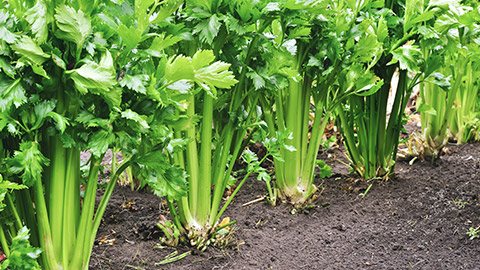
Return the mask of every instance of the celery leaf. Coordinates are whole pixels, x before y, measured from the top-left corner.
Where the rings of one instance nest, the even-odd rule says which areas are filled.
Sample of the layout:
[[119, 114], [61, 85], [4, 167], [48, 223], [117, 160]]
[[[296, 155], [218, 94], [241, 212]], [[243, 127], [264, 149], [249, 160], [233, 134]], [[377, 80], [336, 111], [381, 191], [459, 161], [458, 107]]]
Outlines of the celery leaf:
[[81, 47], [87, 37], [90, 33], [91, 29], [91, 20], [81, 11], [76, 11], [73, 7], [69, 7], [63, 4], [64, 5], [59, 5], [56, 9], [56, 13], [54, 16], [59, 30], [56, 33], [57, 36], [62, 39], [73, 42], [78, 46]]

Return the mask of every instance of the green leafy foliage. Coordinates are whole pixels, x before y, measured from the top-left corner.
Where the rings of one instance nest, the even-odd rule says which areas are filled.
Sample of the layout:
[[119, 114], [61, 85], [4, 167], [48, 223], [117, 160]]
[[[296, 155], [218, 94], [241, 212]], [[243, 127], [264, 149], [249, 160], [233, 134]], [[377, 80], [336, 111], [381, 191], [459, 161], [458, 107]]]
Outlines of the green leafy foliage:
[[476, 34], [472, 30], [477, 28], [475, 23], [480, 21], [479, 11], [463, 5], [458, 1], [433, 1], [429, 4], [446, 11], [431, 25], [422, 31], [426, 38], [420, 44], [425, 53], [425, 73], [423, 79], [424, 84], [421, 84], [418, 110], [422, 117], [422, 135], [413, 137], [410, 146], [411, 154], [420, 156], [424, 158], [433, 159], [442, 154], [442, 149], [451, 138], [459, 143], [463, 143], [474, 137], [471, 124], [476, 117], [476, 106], [473, 100], [477, 99], [478, 90], [475, 85], [477, 74], [475, 66], [478, 59], [479, 51], [472, 48], [478, 48], [478, 40], [475, 41]]
[[116, 81], [114, 75], [108, 68], [99, 65], [93, 62], [91, 62], [81, 66], [80, 68], [69, 71], [66, 72], [75, 83], [76, 89], [82, 94], [86, 94], [88, 91], [88, 89], [96, 89], [100, 90], [107, 91], [116, 84]]
[[47, 6], [43, 1], [38, 1], [35, 6], [28, 10], [25, 14], [25, 18], [31, 25], [32, 31], [35, 35], [36, 40], [41, 44], [45, 43], [48, 37], [48, 25], [51, 21], [51, 17], [48, 13]]
[[420, 72], [419, 65], [419, 61], [421, 61], [421, 53], [420, 49], [416, 46], [407, 44], [407, 45], [400, 47], [395, 50], [391, 52], [394, 59], [389, 64], [395, 64], [398, 60], [400, 69], [404, 70], [408, 70], [414, 72]]
[[77, 11], [72, 7], [65, 5], [59, 5], [56, 9], [55, 17], [57, 26], [60, 31], [55, 33], [58, 37], [67, 41], [74, 42], [78, 47], [82, 47], [85, 40], [90, 34], [91, 28], [91, 21], [81, 10]]
[[[83, 1], [58, 3], [54, 6], [50, 1], [37, 0], [17, 6], [13, 1], [0, 11], [0, 98], [1, 162], [0, 173], [12, 179], [9, 189], [28, 186], [29, 191], [12, 191], [8, 203], [24, 201], [25, 209], [17, 214], [15, 204], [0, 214], [1, 220], [15, 218], [14, 225], [27, 223], [32, 230], [32, 239], [42, 247], [39, 262], [43, 269], [83, 269], [87, 267], [96, 232], [120, 172], [131, 165], [143, 168], [142, 176], [160, 187], [159, 195], [184, 194], [186, 189], [184, 171], [170, 164], [164, 149], [171, 142], [165, 125], [167, 116], [160, 113], [164, 106], [180, 106], [177, 96], [182, 91], [171, 91], [170, 85], [190, 90], [194, 80], [193, 68], [189, 80], [181, 82], [175, 76], [165, 77], [168, 58], [176, 59], [169, 49], [184, 38], [164, 28], [167, 19], [184, 1]], [[95, 204], [100, 163], [108, 149], [117, 149], [125, 153], [125, 161], [106, 186], [101, 204]], [[87, 165], [88, 171], [82, 183], [86, 188], [80, 208], [80, 151], [89, 151], [92, 155]], [[1, 242], [3, 251], [13, 244], [11, 237]], [[6, 196], [1, 181], [2, 197]], [[39, 256], [31, 251], [33, 260]], [[151, 165], [156, 157], [157, 166]], [[192, 66], [191, 57], [186, 64]], [[184, 67], [178, 62], [179, 71]], [[31, 213], [36, 217], [27, 217]]]
[[13, 45], [12, 48], [17, 54], [23, 56], [34, 64], [38, 65], [42, 64], [50, 58], [50, 55], [44, 52], [40, 46], [31, 38], [28, 36], [22, 36], [18, 41], [18, 42]]
[[4, 270], [8, 269], [13, 270], [39, 270], [41, 269], [39, 265], [36, 260], [41, 254], [41, 250], [38, 248], [31, 247], [29, 240], [29, 230], [25, 227], [23, 227], [12, 240], [12, 243], [10, 247], [10, 255], [4, 260], [0, 266], [0, 269]]
[[2, 175], [0, 173], [0, 212], [2, 212], [6, 206], [5, 202], [4, 202], [7, 192], [14, 190], [18, 190], [27, 188], [26, 186], [4, 180]]
[[321, 160], [317, 160], [316, 163], [316, 165], [318, 169], [319, 170], [318, 175], [320, 178], [324, 178], [332, 176], [331, 167], [327, 165], [325, 161]]
[[14, 81], [12, 80], [4, 80], [0, 82], [1, 97], [0, 104], [0, 109], [3, 111], [8, 110], [13, 105], [18, 108], [20, 106], [25, 103], [26, 98], [25, 94], [25, 90], [20, 82], [20, 78]]
[[144, 179], [145, 183], [152, 187], [156, 195], [161, 196], [166, 196], [171, 199], [180, 198], [186, 195], [187, 187], [185, 171], [179, 167], [169, 165], [168, 163], [167, 156], [159, 152], [156, 152], [142, 156], [134, 161], [139, 165], [135, 169], [135, 175]]
[[9, 170], [13, 173], [17, 173], [21, 175], [24, 185], [31, 187], [35, 181], [41, 181], [42, 174], [44, 165], [47, 166], [49, 165], [49, 159], [44, 156], [40, 151], [38, 143], [30, 141], [21, 143], [19, 151], [15, 151], [13, 158], [7, 159], [6, 161], [9, 166]]
[[[339, 122], [353, 168], [358, 174], [367, 179], [378, 177], [389, 177], [394, 171], [395, 161], [399, 139], [399, 133], [402, 128], [405, 108], [414, 86], [427, 81], [438, 85], [447, 90], [450, 86], [448, 76], [441, 75], [438, 71], [442, 64], [442, 55], [430, 52], [438, 49], [435, 44], [436, 40], [440, 40], [438, 33], [432, 27], [445, 11], [441, 2], [429, 1], [408, 0], [404, 2], [387, 1], [383, 3], [378, 0], [376, 4], [366, 5], [363, 10], [357, 10], [361, 16], [370, 16], [358, 26], [368, 35], [378, 38], [378, 42], [358, 42], [358, 44], [377, 47], [370, 60], [366, 59], [368, 67], [365, 73], [354, 71], [360, 80], [351, 81], [345, 79], [351, 86], [354, 94], [349, 96], [346, 103], [348, 105], [337, 111], [339, 115]], [[388, 101], [391, 87], [395, 87], [396, 91], [391, 107]], [[424, 111], [432, 111], [428, 108], [423, 107]], [[398, 80], [392, 79], [398, 75]]]

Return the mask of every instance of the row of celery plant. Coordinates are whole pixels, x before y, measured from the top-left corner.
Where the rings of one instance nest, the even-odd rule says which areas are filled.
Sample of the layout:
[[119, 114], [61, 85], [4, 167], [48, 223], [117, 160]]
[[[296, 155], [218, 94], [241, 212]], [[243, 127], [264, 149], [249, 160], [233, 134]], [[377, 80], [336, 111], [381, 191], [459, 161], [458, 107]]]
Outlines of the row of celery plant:
[[[167, 85], [162, 73], [167, 63], [154, 59], [158, 42], [170, 46], [150, 25], [160, 23], [179, 7], [179, 3], [172, 1], [165, 3], [146, 1], [124, 2], [122, 6], [112, 2], [101, 3], [57, 1], [39, 1], [8, 1], [0, 13], [0, 45], [3, 53], [1, 57], [1, 104], [0, 108], [1, 152], [1, 173], [9, 182], [29, 188], [5, 193], [7, 210], [0, 213], [2, 220], [14, 220], [2, 226], [2, 249], [6, 251], [17, 243], [19, 236], [25, 237], [25, 230], [16, 235], [14, 230], [25, 225], [31, 232], [31, 243], [42, 249], [39, 263], [43, 269], [87, 269], [96, 233], [119, 174], [131, 164], [150, 172], [145, 178], [160, 178], [159, 185], [176, 187], [168, 189], [172, 192], [181, 192], [185, 187], [181, 168], [168, 166], [166, 156], [160, 151], [169, 141], [159, 140], [147, 145], [141, 138], [147, 134], [162, 134], [161, 119], [156, 119], [154, 112], [174, 102], [166, 90]], [[119, 149], [130, 154], [115, 171], [97, 208], [95, 203], [100, 163], [109, 148]], [[86, 180], [80, 177], [80, 151], [90, 150], [89, 170]], [[123, 12], [128, 4], [136, 7], [132, 17]], [[146, 109], [144, 103], [153, 103], [153, 110]], [[81, 184], [85, 189], [85, 196], [81, 198]], [[14, 269], [19, 265], [9, 265]]]
[[[294, 189], [293, 197], [298, 197], [302, 203], [314, 193], [313, 168], [324, 126], [332, 111], [344, 113], [336, 106], [347, 97], [375, 95], [381, 84], [371, 71], [379, 72], [387, 62], [379, 58], [379, 42], [383, 42], [399, 20], [396, 14], [404, 14], [398, 10], [382, 13], [384, 7], [382, 2], [328, 1], [297, 3], [289, 1], [273, 3], [255, 2], [246, 9], [243, 1], [192, 1], [185, 3], [174, 18], [180, 20], [189, 17], [186, 29], [170, 24], [161, 25], [176, 36], [145, 34], [149, 22], [163, 19], [179, 7], [179, 2], [170, 1], [157, 13], [159, 2], [145, 1], [125, 2], [122, 7], [105, 6], [103, 11], [114, 12], [116, 16], [107, 16], [101, 12], [99, 27], [111, 38], [117, 31], [122, 41], [123, 55], [115, 45], [108, 49], [117, 52], [116, 64], [122, 67], [116, 76], [122, 88], [130, 92], [122, 99], [128, 103], [120, 118], [136, 123], [136, 131], [155, 127], [150, 136], [141, 135], [142, 146], [134, 138], [136, 133], [120, 129], [115, 135], [124, 140], [109, 138], [108, 132], [96, 133], [99, 138], [109, 139], [110, 143], [97, 145], [98, 140], [87, 143], [88, 135], [79, 136], [88, 147], [103, 150], [94, 153], [92, 164], [98, 164], [104, 150], [118, 142], [126, 156], [134, 157], [140, 153], [142, 164], [135, 165], [138, 175], [144, 177], [159, 194], [167, 194], [174, 225], [161, 225], [167, 234], [175, 229], [202, 248], [218, 230], [218, 221], [231, 199], [219, 210], [220, 203], [235, 161], [242, 151], [247, 129], [253, 122], [258, 96], [258, 90], [262, 88], [260, 74], [274, 85], [279, 77], [287, 77], [278, 87], [274, 104], [262, 98], [262, 107], [271, 136], [282, 131], [293, 132], [288, 141], [296, 150], [281, 148], [282, 156], [275, 155], [275, 165], [280, 167], [277, 173], [278, 185], [283, 195]], [[180, 169], [161, 167], [165, 157], [158, 152], [149, 154], [149, 150], [159, 143], [165, 145], [164, 137], [169, 137], [167, 149], [171, 149], [171, 159], [188, 173], [189, 189], [185, 192]], [[108, 105], [116, 100], [106, 93], [116, 82], [106, 89], [86, 79], [78, 71], [74, 79], [76, 90], [102, 95]], [[400, 61], [400, 66], [411, 64], [404, 54], [417, 51], [401, 46], [417, 31], [411, 31], [395, 43], [393, 56]], [[271, 61], [264, 71], [256, 70], [253, 62], [267, 47], [272, 53], [263, 55], [264, 60], [272, 56], [292, 66], [277, 66]], [[93, 131], [106, 122], [94, 113], [85, 113], [78, 119], [81, 125], [94, 122]], [[308, 111], [313, 98], [316, 114], [312, 128], [312, 140], [308, 143]], [[177, 43], [179, 50], [190, 56], [167, 57], [166, 47]], [[213, 62], [216, 58], [229, 62], [239, 82], [231, 91], [217, 92], [218, 88], [228, 88], [237, 83], [225, 62]], [[314, 19], [308, 18], [307, 7], [318, 13]], [[395, 118], [403, 104], [403, 100], [396, 103]], [[162, 126], [166, 122], [174, 131], [174, 136]], [[87, 186], [88, 194], [94, 194], [95, 184]], [[423, 21], [433, 18], [433, 12], [425, 13]], [[180, 180], [169, 186], [166, 177]], [[298, 18], [291, 19], [280, 14], [297, 14]], [[159, 85], [168, 89], [168, 94], [157, 90]], [[398, 139], [398, 121], [392, 127]], [[72, 56], [79, 58], [83, 52], [78, 50]], [[100, 63], [112, 62], [105, 55]], [[87, 52], [98, 44], [84, 46]], [[351, 155], [355, 144], [347, 145]], [[179, 32], [184, 36], [186, 42], [180, 42]], [[98, 226], [100, 214], [96, 216], [94, 225]], [[57, 66], [62, 57], [56, 57], [54, 62]], [[411, 20], [416, 13], [406, 12]], [[41, 73], [37, 67], [32, 67], [32, 72]], [[407, 1], [407, 7], [419, 6]], [[364, 19], [372, 14], [377, 14], [376, 18]], [[91, 170], [92, 180], [96, 175], [96, 170]], [[141, 118], [153, 111], [154, 116]], [[421, 23], [422, 19], [415, 19], [413, 24]], [[127, 22], [130, 17], [135, 17], [135, 22]], [[405, 71], [401, 76], [403, 83], [406, 77]], [[269, 33], [277, 36], [268, 40]], [[212, 49], [206, 51], [196, 52], [200, 49]], [[89, 202], [92, 197], [87, 196], [85, 200]], [[385, 79], [391, 80], [390, 72]], [[327, 33], [320, 32], [327, 27]], [[114, 180], [108, 186], [113, 188]], [[66, 71], [67, 76], [74, 71]], [[79, 186], [74, 182], [69, 186]], [[386, 7], [392, 8], [388, 1]], [[247, 157], [250, 162], [255, 158]]]
[[434, 26], [435, 32], [430, 41], [421, 47], [427, 57], [436, 57], [429, 54], [431, 48], [436, 47], [435, 51], [439, 51], [444, 55], [441, 72], [444, 76], [448, 76], [451, 82], [451, 88], [440, 90], [441, 86], [430, 83], [421, 85], [418, 111], [421, 113], [422, 135], [415, 137], [412, 152], [425, 158], [434, 158], [441, 154], [442, 149], [450, 138], [454, 139], [460, 144], [466, 142], [474, 136], [474, 127], [477, 116], [475, 111], [478, 92], [478, 80], [480, 34], [477, 30], [480, 19], [479, 9], [463, 6], [459, 2], [451, 1], [449, 5], [448, 12], [440, 17]]

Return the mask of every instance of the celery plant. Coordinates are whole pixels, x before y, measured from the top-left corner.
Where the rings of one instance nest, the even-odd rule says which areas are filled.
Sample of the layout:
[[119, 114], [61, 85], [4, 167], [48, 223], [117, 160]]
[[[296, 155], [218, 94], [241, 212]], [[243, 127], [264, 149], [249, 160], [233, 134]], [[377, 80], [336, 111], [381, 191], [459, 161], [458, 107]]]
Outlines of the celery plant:
[[[261, 99], [263, 113], [271, 138], [280, 133], [287, 132], [291, 134], [290, 139], [285, 143], [289, 146], [281, 149], [280, 156], [275, 158], [275, 166], [276, 186], [281, 199], [298, 207], [310, 203], [317, 188], [314, 184], [317, 155], [326, 125], [342, 101], [353, 94], [369, 95], [377, 91], [382, 82], [368, 70], [376, 63], [380, 45], [377, 36], [370, 28], [376, 27], [362, 10], [374, 4], [371, 0], [360, 3], [353, 1], [300, 1], [294, 5], [290, 0], [271, 8], [277, 11], [277, 16], [266, 33], [271, 38], [264, 57], [267, 64], [261, 75], [271, 82], [272, 90], [267, 97]], [[309, 116], [312, 111], [314, 117], [312, 123]]]
[[[267, 4], [254, 1], [199, 1], [191, 0], [186, 2], [177, 19], [189, 18], [185, 23], [185, 28], [180, 30], [186, 40], [179, 42], [178, 50], [186, 55], [172, 59], [168, 62], [165, 75], [167, 80], [177, 77], [184, 81], [183, 109], [173, 109], [169, 126], [173, 129], [176, 142], [184, 142], [172, 148], [172, 162], [185, 169], [188, 176], [188, 193], [183, 197], [167, 196], [173, 223], [159, 224], [166, 235], [165, 239], [168, 244], [177, 244], [179, 239], [187, 240], [193, 245], [203, 249], [219, 235], [218, 231], [226, 225], [221, 222], [220, 218], [231, 200], [221, 206], [224, 193], [227, 187], [232, 184], [231, 173], [235, 162], [241, 155], [245, 147], [244, 140], [249, 141], [247, 132], [255, 121], [256, 106], [259, 92], [254, 89], [249, 75], [254, 68], [254, 61], [259, 41], [263, 38], [261, 34], [264, 23], [257, 23], [260, 11]], [[237, 192], [244, 182], [246, 177], [237, 185]], [[169, 70], [182, 71], [178, 72], [166, 72]]]
[[[472, 136], [472, 124], [475, 120], [476, 116], [475, 110], [478, 91], [476, 83], [478, 76], [478, 63], [479, 57], [478, 40], [478, 34], [475, 30], [480, 19], [478, 9], [474, 9], [452, 2], [449, 6], [448, 12], [440, 17], [435, 25], [437, 39], [434, 43], [438, 47], [442, 48], [444, 55], [444, 62], [440, 72], [451, 79], [451, 88], [441, 92], [440, 86], [431, 83], [421, 84], [419, 107], [422, 117], [422, 137], [416, 141], [416, 151], [424, 157], [431, 158], [437, 157], [450, 138], [455, 139], [459, 144], [468, 141]], [[435, 55], [429, 55], [428, 47], [433, 47], [431, 42], [422, 47], [428, 57], [435, 57]]]
[[[7, 195], [7, 211], [0, 213], [1, 218], [14, 217], [14, 222], [2, 227], [2, 249], [7, 250], [9, 245], [15, 246], [19, 240], [12, 235], [4, 234], [25, 225], [30, 230], [32, 244], [42, 249], [39, 263], [43, 269], [87, 269], [96, 233], [118, 177], [130, 164], [143, 167], [152, 174], [144, 176], [161, 178], [159, 185], [168, 186], [166, 179], [172, 180], [170, 192], [181, 192], [185, 187], [180, 169], [165, 164], [151, 165], [151, 160], [167, 159], [160, 151], [165, 142], [160, 140], [153, 144], [148, 144], [141, 140], [147, 134], [157, 134], [163, 130], [155, 121], [153, 111], [145, 108], [147, 103], [167, 105], [173, 102], [165, 90], [167, 86], [161, 73], [166, 61], [157, 60], [157, 45], [169, 46], [164, 37], [157, 33], [151, 33], [150, 25], [160, 23], [181, 4], [175, 1], [126, 1], [120, 6], [114, 3], [47, 1], [9, 1], [5, 9], [0, 10], [1, 47], [0, 104], [0, 171], [9, 182], [29, 187]], [[113, 174], [99, 204], [95, 205], [100, 164], [105, 153], [109, 148], [120, 149], [129, 155]], [[80, 151], [90, 151], [89, 170], [86, 180], [80, 177]], [[81, 184], [85, 187], [85, 196], [80, 198]], [[125, 10], [133, 10], [134, 14], [123, 14]]]
[[[442, 1], [425, 1], [417, 0], [395, 1], [388, 0], [386, 1], [377, 1], [375, 6], [371, 6], [370, 14], [374, 14], [377, 27], [373, 29], [384, 38], [380, 39], [382, 43], [381, 56], [372, 68], [376, 75], [384, 81], [384, 85], [375, 94], [367, 96], [352, 95], [348, 99], [345, 108], [337, 110], [339, 122], [353, 169], [363, 178], [368, 179], [379, 177], [388, 177], [394, 170], [400, 131], [402, 127], [404, 111], [411, 92], [414, 86], [425, 80], [434, 81], [439, 84], [446, 84], [445, 79], [433, 72], [439, 68], [438, 63], [435, 58], [430, 59], [424, 58], [421, 50], [415, 40], [422, 40], [430, 30], [426, 27], [421, 26], [426, 22], [432, 20], [441, 12], [444, 4]], [[387, 111], [389, 92], [394, 91], [393, 103], [388, 116]], [[398, 81], [391, 80], [398, 69]]]

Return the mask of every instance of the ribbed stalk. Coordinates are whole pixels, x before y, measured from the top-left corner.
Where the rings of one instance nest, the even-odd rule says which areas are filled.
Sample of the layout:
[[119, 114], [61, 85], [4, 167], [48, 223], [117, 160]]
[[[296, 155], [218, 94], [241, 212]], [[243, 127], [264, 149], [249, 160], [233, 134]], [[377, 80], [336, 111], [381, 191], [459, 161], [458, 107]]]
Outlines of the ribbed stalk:
[[63, 255], [62, 241], [63, 225], [65, 180], [67, 164], [67, 152], [59, 138], [55, 136], [53, 143], [51, 162], [49, 174], [50, 178], [45, 180], [49, 182], [49, 203], [48, 208], [49, 218], [51, 226], [52, 240], [55, 245], [54, 247], [56, 256], [58, 259], [62, 260], [62, 264], [65, 263]]
[[303, 168], [302, 176], [307, 180], [306, 187], [313, 185], [314, 177], [314, 171], [316, 163], [317, 154], [320, 147], [322, 137], [324, 133], [327, 124], [330, 118], [330, 114], [326, 113], [322, 119], [321, 113], [317, 113], [322, 109], [317, 106], [316, 110], [314, 122], [312, 126], [312, 131], [308, 149], [308, 152], [306, 153], [305, 160]]
[[[96, 235], [109, 201], [113, 193], [114, 188], [117, 182], [119, 177], [124, 171], [124, 170], [130, 166], [131, 161], [131, 157], [125, 159], [115, 172], [109, 181], [104, 193], [95, 213], [94, 218], [89, 220], [89, 226], [91, 229], [89, 230], [85, 240], [86, 243], [84, 248], [82, 269], [87, 270], [88, 268], [90, 258]], [[98, 169], [97, 174], [98, 176]]]
[[64, 200], [64, 207], [62, 233], [63, 231], [62, 246], [63, 261], [67, 263], [74, 254], [74, 247], [76, 239], [77, 231], [80, 215], [80, 180], [79, 176], [80, 168], [80, 152], [76, 149], [67, 149], [67, 165], [65, 181]]
[[198, 209], [193, 213], [197, 221], [201, 226], [205, 226], [207, 224], [208, 218], [210, 212], [211, 200], [212, 170], [211, 163], [212, 165], [212, 134], [213, 112], [213, 98], [205, 92], [203, 103], [203, 116], [201, 130], [201, 137], [200, 162], [199, 176], [198, 195], [196, 204]]
[[[299, 114], [301, 118], [299, 122], [300, 126], [299, 128], [300, 132], [299, 136], [301, 136], [300, 147], [297, 156], [300, 160], [299, 165], [299, 176], [298, 183], [306, 192], [311, 186], [310, 182], [312, 182], [309, 177], [310, 173], [306, 175], [303, 174], [305, 167], [310, 167], [310, 164], [306, 163], [306, 159], [309, 158], [309, 162], [312, 161], [314, 166], [316, 158], [318, 151], [318, 147], [313, 155], [315, 156], [313, 159], [308, 157], [307, 153], [309, 148], [313, 146], [309, 140], [309, 132], [312, 137], [320, 130], [316, 129], [316, 130], [312, 128], [311, 133], [309, 131], [310, 115], [311, 84], [311, 80], [306, 77], [302, 86], [301, 103], [299, 108]], [[318, 116], [320, 119], [321, 117], [319, 114]]]
[[6, 237], [5, 237], [3, 225], [0, 222], [0, 244], [2, 248], [2, 249], [7, 257], [8, 258], [10, 254], [10, 252]]
[[225, 172], [226, 165], [227, 163], [233, 136], [233, 127], [231, 121], [226, 127], [225, 132], [223, 137], [224, 141], [223, 141], [218, 145], [220, 154], [219, 153], [220, 159], [217, 165], [214, 169], [215, 170], [214, 187], [213, 195], [212, 206], [210, 210], [209, 224], [214, 225], [216, 221], [217, 212], [219, 208], [225, 190], [226, 182], [225, 176], [227, 178], [230, 174]]
[[[198, 192], [200, 183], [198, 178], [199, 176], [199, 172], [198, 155], [196, 139], [196, 129], [194, 125], [185, 131], [186, 137], [191, 140], [186, 147], [186, 165], [187, 172], [189, 176], [189, 193], [188, 197], [189, 201], [189, 207], [192, 214], [196, 219], [195, 214], [197, 212]], [[188, 98], [187, 117], [195, 117], [195, 104], [194, 95]]]
[[98, 175], [101, 161], [103, 157], [92, 157], [90, 161], [90, 166], [87, 185], [85, 193], [85, 196], [81, 213], [80, 220], [77, 237], [75, 243], [75, 253], [69, 265], [69, 269], [75, 270], [76, 269], [83, 269], [82, 265], [84, 258], [85, 254], [89, 253], [90, 250], [89, 245], [91, 235], [93, 230], [92, 226], [92, 222], [94, 215], [96, 194], [98, 182]]
[[22, 223], [19, 215], [16, 208], [15, 209], [15, 204], [14, 204], [10, 194], [8, 192], [6, 195], [6, 203], [8, 208], [13, 215], [14, 217], [14, 222], [15, 226], [17, 229], [18, 230], [22, 227]]
[[40, 242], [40, 246], [45, 254], [42, 258], [42, 264], [44, 269], [49, 270], [67, 270], [64, 268], [60, 267], [57, 261], [56, 254], [53, 246], [52, 239], [51, 230], [48, 216], [47, 207], [45, 202], [43, 185], [40, 177], [35, 182], [33, 186], [35, 204], [38, 227], [39, 236]]
[[287, 131], [292, 132], [292, 138], [287, 140], [287, 144], [293, 146], [297, 150], [292, 152], [282, 148], [282, 150], [286, 165], [284, 169], [286, 188], [286, 192], [290, 194], [290, 190], [295, 189], [299, 180], [301, 160], [300, 156], [301, 146], [301, 121], [299, 118], [299, 106], [301, 106], [301, 94], [302, 84], [291, 79], [289, 83], [288, 94], [286, 121]]
[[39, 230], [35, 228], [38, 227], [36, 219], [35, 211], [30, 190], [19, 190], [15, 192], [15, 205], [19, 215], [24, 224], [20, 223], [16, 223], [16, 229], [18, 230], [24, 225], [31, 230], [30, 235], [31, 244], [35, 246], [41, 246], [41, 241], [39, 234]]
[[[194, 224], [193, 218], [190, 211], [189, 205], [188, 196], [184, 196], [179, 200], [177, 201], [178, 215], [179, 222], [182, 224]], [[179, 151], [174, 154], [174, 162], [179, 166], [184, 169], [186, 169], [184, 151]], [[169, 209], [173, 219], [174, 215], [173, 213], [177, 211], [173, 204], [169, 204]], [[174, 134], [175, 138], [179, 139], [183, 136], [181, 131], [175, 130]], [[179, 229], [182, 228], [180, 225]]]

